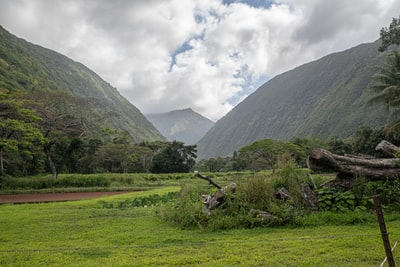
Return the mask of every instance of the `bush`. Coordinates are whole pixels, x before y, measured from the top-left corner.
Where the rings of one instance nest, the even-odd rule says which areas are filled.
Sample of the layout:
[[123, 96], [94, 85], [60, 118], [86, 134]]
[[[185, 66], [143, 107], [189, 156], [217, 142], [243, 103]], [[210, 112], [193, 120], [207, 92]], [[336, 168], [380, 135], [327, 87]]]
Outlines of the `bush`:
[[[245, 227], [248, 228], [262, 226], [282, 225], [294, 222], [297, 216], [304, 214], [307, 210], [304, 204], [303, 198], [301, 193], [302, 183], [310, 179], [308, 172], [298, 168], [294, 161], [289, 161], [282, 165], [280, 170], [271, 175], [263, 174], [256, 174], [238, 182], [237, 191], [233, 194], [226, 194], [224, 204], [218, 208], [211, 211], [209, 217], [204, 211], [204, 207], [201, 197], [202, 194], [212, 195], [216, 190], [214, 187], [211, 192], [204, 186], [197, 186], [193, 184], [184, 186], [177, 196], [176, 202], [170, 203], [164, 206], [159, 210], [159, 214], [166, 220], [174, 224], [184, 228], [199, 226], [204, 229], [211, 230], [216, 230]], [[294, 199], [286, 201], [276, 199], [275, 194], [280, 187], [288, 188]], [[273, 215], [271, 218], [266, 218], [257, 214], [254, 210], [267, 212]]]
[[171, 201], [160, 207], [157, 212], [163, 219], [175, 225], [179, 226], [183, 228], [190, 228], [198, 226], [202, 227], [207, 223], [208, 219], [204, 211], [203, 204], [201, 200], [201, 192], [199, 187], [191, 185], [185, 184], [182, 187], [181, 191], [177, 193], [175, 201]]
[[318, 190], [318, 200], [319, 208], [324, 211], [337, 211], [341, 212], [348, 211], [353, 211], [356, 207], [356, 198], [352, 191], [341, 192], [331, 188], [323, 188]]
[[384, 182], [372, 182], [368, 183], [366, 190], [368, 194], [372, 197], [374, 195], [378, 195], [381, 203], [384, 208], [391, 211], [396, 211], [400, 210], [400, 181], [397, 179], [393, 180], [388, 180]]

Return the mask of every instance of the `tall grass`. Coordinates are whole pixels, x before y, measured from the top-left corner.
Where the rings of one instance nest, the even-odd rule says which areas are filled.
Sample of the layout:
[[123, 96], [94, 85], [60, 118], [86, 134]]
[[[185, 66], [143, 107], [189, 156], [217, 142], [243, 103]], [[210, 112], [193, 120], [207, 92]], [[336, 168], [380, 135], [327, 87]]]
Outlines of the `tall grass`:
[[[309, 182], [310, 178], [308, 171], [301, 169], [291, 159], [282, 164], [278, 170], [273, 173], [268, 174], [264, 173], [249, 175], [236, 181], [238, 185], [235, 193], [229, 193], [225, 196], [223, 205], [219, 208], [211, 211], [209, 216], [205, 213], [201, 198], [201, 194], [213, 194], [216, 188], [207, 188], [201, 185], [187, 185], [183, 187], [174, 203], [169, 203], [162, 208], [159, 213], [164, 219], [183, 228], [200, 227], [204, 229], [213, 230], [228, 229], [242, 227], [249, 227], [279, 225], [294, 222], [295, 217], [302, 213], [307, 212], [307, 208], [304, 204], [303, 194], [301, 193], [302, 184]], [[286, 188], [291, 193], [291, 199], [287, 200], [281, 200], [276, 198], [276, 192], [282, 187]], [[263, 212], [267, 212], [272, 215], [268, 217], [260, 215]]]
[[108, 189], [122, 188], [129, 189], [133, 187], [146, 187], [178, 185], [181, 180], [190, 180], [194, 178], [193, 173], [160, 174], [142, 173], [127, 173], [123, 174], [107, 173], [103, 173], [99, 174], [60, 174], [57, 180], [48, 175], [25, 177], [5, 177], [1, 180], [0, 187], [1, 191], [33, 190], [57, 189], [78, 188], [80, 192], [83, 188], [95, 188], [98, 190], [101, 188], [110, 188]]
[[[237, 228], [247, 228], [289, 225], [296, 226], [313, 224], [313, 218], [318, 218], [317, 213], [321, 213], [321, 221], [328, 222], [363, 223], [373, 210], [372, 195], [380, 194], [386, 212], [399, 210], [400, 204], [400, 181], [375, 182], [369, 183], [360, 177], [356, 178], [353, 190], [344, 192], [330, 188], [321, 188], [315, 181], [322, 181], [321, 178], [313, 179], [309, 170], [299, 168], [291, 158], [283, 158], [277, 165], [274, 172], [265, 173], [261, 172], [251, 174], [224, 182], [228, 184], [233, 181], [237, 183], [236, 193], [227, 193], [221, 206], [211, 211], [209, 215], [204, 211], [201, 196], [205, 194], [211, 195], [215, 192], [216, 188], [199, 184], [192, 184], [184, 186], [177, 196], [176, 201], [172, 203], [168, 203], [160, 209], [159, 213], [164, 220], [184, 228], [198, 227], [212, 231], [217, 230]], [[311, 206], [303, 191], [304, 185], [314, 189], [319, 193], [317, 206]], [[276, 193], [284, 187], [290, 194], [290, 199], [280, 199]]]

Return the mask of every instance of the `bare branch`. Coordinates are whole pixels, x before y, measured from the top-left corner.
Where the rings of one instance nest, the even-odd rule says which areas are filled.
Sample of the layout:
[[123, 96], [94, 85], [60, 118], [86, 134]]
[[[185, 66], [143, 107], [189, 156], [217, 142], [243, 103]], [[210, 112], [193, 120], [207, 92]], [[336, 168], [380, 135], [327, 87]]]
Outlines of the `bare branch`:
[[216, 188], [221, 189], [222, 187], [213, 181], [209, 176], [205, 176], [201, 175], [198, 171], [195, 171], [195, 176], [196, 176], [207, 181], [211, 184], [215, 186]]

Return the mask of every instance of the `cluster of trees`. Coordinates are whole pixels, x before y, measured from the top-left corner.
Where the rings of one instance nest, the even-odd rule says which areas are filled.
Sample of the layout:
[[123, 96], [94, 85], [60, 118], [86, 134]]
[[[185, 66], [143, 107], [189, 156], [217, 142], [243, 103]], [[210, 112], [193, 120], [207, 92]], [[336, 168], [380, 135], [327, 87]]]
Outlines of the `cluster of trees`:
[[164, 142], [160, 141], [147, 143], [134, 144], [128, 133], [105, 129], [101, 130], [96, 136], [87, 134], [87, 125], [75, 114], [66, 113], [65, 105], [72, 105], [72, 98], [62, 93], [55, 93], [49, 98], [48, 94], [33, 93], [29, 94], [13, 92], [0, 88], [0, 170], [1, 176], [7, 175], [16, 176], [33, 175], [50, 171], [56, 179], [59, 172], [67, 173], [126, 172], [182, 172], [187, 171], [195, 165], [196, 151], [196, 146], [187, 146], [180, 142]]
[[383, 139], [393, 143], [400, 143], [400, 139], [388, 131], [384, 128], [378, 129], [373, 129], [369, 127], [362, 127], [352, 136], [345, 139], [335, 137], [328, 139], [324, 139], [317, 137], [300, 138], [300, 137], [293, 138], [289, 141], [283, 141], [267, 139], [257, 141], [240, 149], [238, 152], [234, 152], [232, 156], [206, 159], [201, 160], [196, 164], [195, 168], [200, 171], [207, 172], [232, 171], [240, 171], [244, 170], [257, 171], [265, 169], [273, 169], [280, 164], [280, 159], [284, 162], [289, 157], [293, 159], [299, 166], [306, 167], [306, 157], [313, 148], [322, 148], [341, 155], [346, 154], [359, 154], [370, 155], [378, 157], [386, 157], [380, 152], [375, 150], [376, 145]]

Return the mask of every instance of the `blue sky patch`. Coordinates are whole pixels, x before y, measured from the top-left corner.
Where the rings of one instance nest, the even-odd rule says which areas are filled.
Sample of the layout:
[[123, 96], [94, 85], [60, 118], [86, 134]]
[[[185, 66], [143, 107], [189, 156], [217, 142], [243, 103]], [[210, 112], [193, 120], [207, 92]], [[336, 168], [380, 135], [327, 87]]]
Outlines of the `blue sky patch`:
[[[243, 90], [239, 93], [229, 99], [227, 102], [232, 105], [235, 106], [242, 100], [244, 96], [247, 96], [251, 94], [255, 91], [266, 82], [268, 81], [269, 77], [266, 75], [261, 75], [259, 79], [255, 80], [254, 80], [248, 75], [243, 77], [245, 80], [243, 85], [242, 86]], [[238, 70], [238, 72], [233, 76], [237, 78], [242, 77], [243, 73], [242, 72]]]
[[201, 35], [197, 35], [190, 39], [184, 42], [184, 43], [171, 53], [171, 60], [169, 68], [169, 71], [170, 73], [173, 67], [176, 63], [176, 59], [177, 55], [178, 55], [194, 48], [190, 45], [191, 40], [205, 39], [204, 38], [205, 31]]
[[275, 1], [267, 0], [223, 0], [223, 4], [228, 5], [234, 3], [242, 3], [255, 8], [263, 8], [268, 9], [274, 2]]

